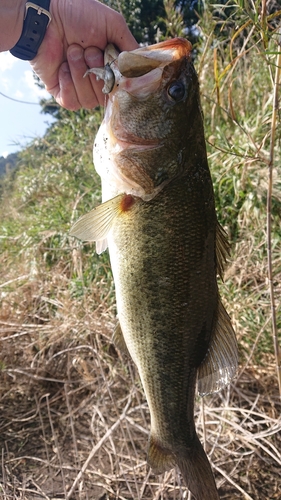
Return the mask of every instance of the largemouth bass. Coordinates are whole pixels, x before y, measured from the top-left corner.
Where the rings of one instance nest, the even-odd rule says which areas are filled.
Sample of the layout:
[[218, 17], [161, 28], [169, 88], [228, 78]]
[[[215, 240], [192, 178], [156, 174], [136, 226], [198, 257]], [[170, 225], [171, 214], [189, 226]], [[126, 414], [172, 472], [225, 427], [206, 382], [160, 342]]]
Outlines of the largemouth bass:
[[222, 273], [228, 250], [228, 244], [216, 216], [212, 183], [207, 160], [198, 79], [191, 58], [191, 45], [187, 40], [178, 38], [118, 55], [113, 47], [107, 48], [105, 68], [90, 70], [105, 80], [104, 92], [109, 95], [103, 123], [96, 138], [94, 148], [94, 162], [102, 181], [103, 203], [75, 223], [70, 234], [84, 240], [97, 242], [97, 251], [101, 253], [108, 245], [115, 283], [119, 324], [114, 335], [118, 346], [126, 346], [138, 369], [149, 407], [151, 418], [151, 430], [148, 448], [148, 462], [156, 473], [162, 473], [177, 464], [188, 487], [197, 500], [218, 500], [219, 496], [209, 462], [196, 433], [194, 421], [194, 401], [196, 382], [201, 395], [217, 391], [229, 383], [237, 368], [237, 344], [230, 320], [219, 297], [217, 275]]

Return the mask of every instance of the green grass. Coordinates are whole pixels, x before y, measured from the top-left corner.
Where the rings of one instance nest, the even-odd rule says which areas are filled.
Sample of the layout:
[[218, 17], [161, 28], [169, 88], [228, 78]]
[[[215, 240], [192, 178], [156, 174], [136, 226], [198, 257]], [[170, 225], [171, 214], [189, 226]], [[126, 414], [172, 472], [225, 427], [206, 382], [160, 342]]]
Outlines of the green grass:
[[[267, 204], [268, 172], [273, 104], [273, 83], [276, 63], [277, 35], [273, 30], [264, 29], [255, 12], [250, 13], [237, 2], [231, 2], [235, 13], [240, 12], [240, 18], [235, 17], [235, 28], [228, 28], [229, 41], [225, 43], [220, 31], [217, 29], [210, 33], [210, 15], [207, 11], [201, 22], [201, 30], [209, 44], [199, 48], [199, 58], [196, 64], [200, 72], [201, 91], [210, 168], [212, 173], [218, 218], [228, 232], [232, 246], [232, 255], [222, 292], [238, 334], [243, 363], [250, 355], [252, 363], [266, 364], [273, 353], [273, 346], [271, 328], [267, 262]], [[281, 211], [281, 128], [278, 122], [276, 130], [274, 149], [274, 168], [273, 173], [274, 183], [271, 215], [272, 227], [271, 231], [273, 268], [277, 309], [277, 325], [281, 328], [280, 303], [281, 239], [280, 217]], [[243, 25], [243, 38], [235, 36]], [[250, 22], [245, 29], [245, 21]], [[258, 12], [258, 1], [255, 5]]]
[[[205, 38], [198, 44], [195, 65], [200, 72], [201, 96], [210, 168], [213, 180], [218, 218], [228, 233], [232, 247], [232, 254], [222, 293], [233, 319], [245, 356], [251, 352], [257, 333], [262, 328], [266, 328], [255, 350], [254, 360], [260, 362], [273, 352], [269, 318], [270, 310], [267, 277], [266, 207], [268, 166], [271, 126], [274, 63], [276, 58], [276, 38], [274, 33], [267, 35], [268, 42], [266, 46], [260, 24], [253, 19], [245, 35], [252, 34], [242, 48], [235, 38], [232, 45], [219, 38], [216, 29], [211, 33], [209, 15], [206, 11], [199, 24]], [[102, 117], [101, 111], [73, 113], [60, 109], [60, 120], [50, 127], [44, 138], [36, 140], [21, 153], [19, 168], [10, 181], [6, 181], [1, 208], [1, 244], [3, 269], [9, 269], [6, 280], [17, 275], [45, 271], [48, 276], [59, 269], [65, 274], [72, 300], [83, 300], [98, 283], [100, 298], [109, 300], [111, 306], [114, 302], [114, 290], [107, 252], [100, 256], [95, 255], [94, 245], [84, 245], [67, 236], [72, 222], [98, 204], [101, 196], [100, 183], [92, 162], [93, 141]], [[275, 144], [274, 185], [272, 204], [272, 239], [275, 282], [280, 280], [281, 233], [280, 229], [281, 195], [280, 167], [281, 127], [277, 127]], [[239, 21], [242, 27], [247, 15], [246, 10]], [[280, 301], [280, 290], [276, 285], [277, 301]]]
[[[101, 196], [100, 181], [92, 162], [93, 141], [102, 117], [102, 111], [72, 113], [61, 109], [58, 120], [41, 139], [34, 140], [21, 154], [17, 170], [1, 182], [0, 225], [0, 354], [0, 407], [3, 425], [0, 434], [3, 449], [1, 489], [7, 499], [22, 500], [30, 487], [44, 498], [67, 497], [70, 487], [75, 490], [71, 498], [79, 499], [108, 497], [121, 499], [184, 498], [178, 473], [168, 472], [160, 479], [147, 471], [145, 451], [149, 424], [148, 410], [135, 367], [118, 355], [110, 340], [114, 328], [116, 312], [113, 281], [107, 252], [96, 256], [94, 244], [83, 244], [68, 235], [72, 223], [80, 216], [99, 204]], [[199, 72], [209, 163], [213, 180], [218, 218], [229, 235], [232, 251], [220, 291], [237, 333], [240, 355], [239, 374], [229, 389], [206, 399], [204, 406], [197, 404], [195, 413], [199, 438], [205, 442], [221, 493], [225, 499], [280, 498], [280, 411], [273, 346], [267, 262], [266, 209], [270, 139], [272, 130], [273, 84], [276, 56], [276, 35], [258, 15], [261, 3], [254, 1], [255, 10], [243, 9], [243, 3], [235, 0], [231, 4], [233, 19], [217, 24], [206, 10], [199, 23], [203, 35], [197, 46], [196, 68]], [[274, 181], [271, 213], [273, 274], [278, 327], [281, 331], [281, 182], [281, 128], [279, 114], [274, 145]], [[100, 447], [79, 484], [75, 482], [93, 449], [109, 431], [109, 437]], [[181, 26], [175, 17], [172, 28], [180, 35]], [[130, 405], [127, 415], [122, 414], [128, 401]], [[120, 426], [110, 434], [116, 423]]]
[[92, 159], [93, 140], [101, 120], [101, 114], [98, 110], [92, 113], [83, 111], [75, 113], [61, 111], [62, 118], [50, 128], [43, 139], [38, 139], [22, 152], [19, 167], [16, 175], [6, 181], [1, 207], [1, 239], [2, 259], [12, 275], [17, 274], [17, 266], [26, 268], [23, 273], [30, 272], [31, 268], [49, 273], [58, 268], [64, 268], [72, 295], [77, 298], [83, 296], [86, 290], [89, 292], [93, 282], [102, 281], [104, 287], [109, 286], [112, 279], [107, 252], [101, 258], [96, 255], [94, 245], [83, 245], [68, 236], [72, 222], [99, 203], [101, 195], [100, 180], [95, 171]]

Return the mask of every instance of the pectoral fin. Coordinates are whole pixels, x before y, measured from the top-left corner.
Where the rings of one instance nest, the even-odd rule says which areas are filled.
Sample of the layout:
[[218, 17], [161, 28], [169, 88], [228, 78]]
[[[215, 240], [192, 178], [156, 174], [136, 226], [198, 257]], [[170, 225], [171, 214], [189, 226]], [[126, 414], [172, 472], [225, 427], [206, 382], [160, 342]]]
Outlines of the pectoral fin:
[[91, 242], [94, 241], [97, 243], [96, 247], [97, 253], [100, 253], [107, 248], [106, 238], [113, 225], [116, 218], [124, 212], [128, 211], [134, 203], [134, 198], [130, 195], [122, 194], [100, 205], [81, 217], [75, 222], [70, 231], [70, 235], [82, 240]]
[[201, 364], [198, 370], [198, 381], [197, 383], [199, 395], [203, 396], [215, 392], [217, 392], [227, 385], [236, 373], [238, 364], [238, 353], [237, 342], [234, 330], [233, 330], [230, 319], [221, 301], [219, 301], [218, 310], [218, 317], [215, 331], [214, 332], [207, 355]]

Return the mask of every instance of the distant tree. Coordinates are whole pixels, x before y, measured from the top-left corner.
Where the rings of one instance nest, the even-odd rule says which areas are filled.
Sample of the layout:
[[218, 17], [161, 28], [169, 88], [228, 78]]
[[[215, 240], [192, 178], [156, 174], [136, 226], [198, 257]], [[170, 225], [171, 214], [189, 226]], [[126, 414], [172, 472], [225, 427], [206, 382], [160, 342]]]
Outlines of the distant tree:
[[187, 27], [189, 28], [195, 25], [198, 21], [198, 15], [200, 15], [203, 11], [205, 2], [202, 1], [204, 0], [176, 0], [174, 3], [177, 8], [180, 8], [186, 28]]
[[165, 8], [164, 10], [163, 0], [103, 0], [103, 3], [120, 12], [124, 17], [130, 29], [139, 43], [154, 43], [157, 30], [157, 25], [159, 18], [163, 18], [165, 14]]
[[10, 154], [6, 157], [1, 156], [0, 159], [0, 177], [6, 174], [7, 174], [13, 170], [17, 167], [18, 159], [18, 153], [16, 152], [17, 153], [12, 153]]
[[[183, 24], [182, 29], [182, 35], [192, 35], [192, 28], [198, 20], [198, 13], [202, 12], [203, 6], [203, 0], [114, 0], [103, 0], [104, 3], [122, 13], [126, 20], [130, 29], [139, 43], [155, 43], [159, 30], [165, 38], [165, 36], [178, 36], [178, 30], [176, 30], [177, 35], [171, 35], [171, 31], [167, 29], [167, 13], [173, 11], [175, 16], [181, 15]], [[174, 27], [173, 25], [172, 32], [175, 32]]]

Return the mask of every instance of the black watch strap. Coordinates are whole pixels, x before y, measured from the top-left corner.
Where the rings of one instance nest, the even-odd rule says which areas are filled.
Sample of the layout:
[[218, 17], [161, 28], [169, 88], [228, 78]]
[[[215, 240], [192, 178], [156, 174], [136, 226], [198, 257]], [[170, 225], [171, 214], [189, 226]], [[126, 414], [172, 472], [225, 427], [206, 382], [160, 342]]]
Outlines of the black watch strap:
[[15, 46], [9, 51], [17, 58], [24, 60], [31, 60], [35, 57], [42, 42], [48, 26], [51, 20], [51, 16], [49, 10], [50, 4], [50, 0], [35, 0], [35, 2], [27, 2], [22, 33], [20, 38]]

